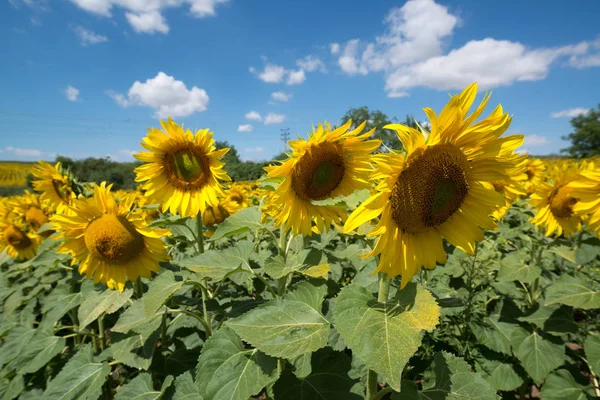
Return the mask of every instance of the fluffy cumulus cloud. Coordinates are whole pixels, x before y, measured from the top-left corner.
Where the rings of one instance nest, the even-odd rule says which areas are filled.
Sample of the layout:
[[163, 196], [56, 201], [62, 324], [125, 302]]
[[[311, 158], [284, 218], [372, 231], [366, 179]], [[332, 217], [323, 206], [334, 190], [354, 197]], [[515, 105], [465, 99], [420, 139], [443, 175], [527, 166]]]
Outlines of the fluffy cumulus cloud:
[[245, 114], [245, 118], [251, 121], [262, 121], [262, 117], [261, 116], [258, 112], [254, 111], [249, 111], [249, 112]]
[[292, 95], [281, 91], [277, 91], [279, 92], [274, 92], [271, 94], [271, 98], [276, 101], [284, 102], [288, 102], [292, 97]]
[[268, 63], [263, 56], [263, 61], [266, 63], [262, 71], [257, 71], [256, 67], [250, 67], [249, 72], [256, 75], [258, 78], [267, 83], [280, 83], [284, 82], [289, 86], [301, 84], [306, 80], [306, 73], [318, 71], [324, 73], [328, 72], [323, 61], [316, 57], [310, 55], [296, 61], [297, 70], [293, 68], [289, 69], [279, 65]]
[[159, 72], [154, 78], [149, 79], [142, 83], [138, 81], [134, 82], [126, 95], [112, 91], [106, 93], [123, 107], [135, 106], [147, 106], [153, 108], [157, 118], [188, 116], [196, 112], [201, 112], [206, 110], [209, 100], [209, 98], [205, 90], [194, 86], [189, 89], [184, 82], [177, 80], [173, 77], [168, 75], [163, 72]]
[[78, 101], [80, 100], [79, 95], [80, 95], [80, 91], [76, 88], [70, 85], [65, 89], [64, 93], [68, 100], [74, 102]]
[[538, 135], [526, 135], [524, 139], [524, 145], [528, 147], [543, 146], [550, 143], [550, 141], [546, 137]]
[[3, 153], [10, 153], [14, 155], [14, 156], [23, 157], [41, 157], [44, 153], [41, 151], [36, 149], [20, 148], [16, 148], [11, 146], [7, 146], [6, 148], [5, 146]]
[[125, 12], [125, 16], [136, 32], [143, 33], [167, 33], [169, 29], [167, 22], [162, 13], [164, 9], [173, 7], [188, 6], [190, 14], [195, 17], [201, 18], [215, 15], [217, 6], [226, 2], [229, 0], [150, 0], [146, 1], [134, 0], [70, 0], [75, 4], [82, 9], [91, 13], [106, 17], [112, 17], [113, 9], [123, 9]]
[[135, 31], [139, 33], [155, 34], [156, 32], [166, 34], [169, 32], [169, 28], [164, 17], [157, 11], [153, 11], [137, 14], [128, 12], [125, 14], [127, 19]]
[[238, 132], [250, 132], [253, 130], [253, 126], [249, 124], [241, 124], [243, 125], [239, 125], [237, 129]]
[[330, 44], [330, 51], [332, 55], [336, 55], [339, 54], [340, 50], [340, 44], [335, 42]]
[[77, 26], [73, 28], [73, 31], [79, 39], [82, 46], [92, 45], [106, 42], [108, 41], [108, 37], [104, 35], [98, 34], [92, 31], [81, 26]]
[[318, 70], [323, 73], [327, 73], [327, 69], [323, 61], [316, 57], [309, 55], [304, 58], [296, 61], [296, 65], [307, 72], [313, 72]]
[[265, 117], [265, 122], [264, 120], [265, 125], [276, 124], [283, 123], [285, 120], [285, 115], [282, 114], [270, 113]]
[[447, 51], [447, 47], [454, 32], [462, 21], [447, 8], [431, 0], [409, 0], [401, 8], [392, 8], [385, 19], [385, 33], [371, 42], [364, 42], [358, 39], [350, 39], [338, 50], [338, 64], [341, 70], [349, 75], [365, 75], [375, 72], [383, 72], [385, 79], [385, 89], [389, 97], [402, 97], [408, 95], [408, 90], [414, 87], [429, 87], [443, 90], [460, 89], [474, 81], [478, 81], [482, 90], [509, 85], [519, 81], [532, 81], [544, 79], [548, 74], [551, 66], [561, 59], [567, 59], [569, 65], [582, 68], [600, 63], [600, 41], [588, 42], [549, 48], [529, 48], [522, 43], [492, 38], [484, 38], [470, 41], [461, 47]]
[[567, 118], [565, 117], [572, 118], [584, 114], [591, 110], [587, 108], [578, 107], [555, 112], [550, 113], [551, 118]]

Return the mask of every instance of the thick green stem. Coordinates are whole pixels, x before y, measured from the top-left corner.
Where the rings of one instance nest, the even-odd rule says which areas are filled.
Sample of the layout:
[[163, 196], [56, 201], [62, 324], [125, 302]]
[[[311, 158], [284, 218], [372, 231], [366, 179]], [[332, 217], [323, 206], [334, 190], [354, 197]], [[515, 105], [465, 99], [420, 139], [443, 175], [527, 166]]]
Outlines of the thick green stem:
[[[387, 278], [387, 274], [383, 273], [379, 273], [378, 276], [378, 294], [377, 301], [381, 303], [386, 303], [388, 299], [391, 280]], [[377, 393], [378, 387], [378, 377], [376, 371], [369, 370], [367, 377], [366, 400], [372, 400], [380, 398]]]
[[136, 281], [134, 290], [135, 290], [136, 297], [139, 299], [143, 296], [144, 291], [144, 287], [140, 277], [138, 277], [138, 279]]
[[168, 346], [167, 333], [167, 313], [162, 314], [161, 331], [161, 347], [165, 350]]
[[104, 319], [105, 315], [103, 312], [98, 319], [99, 332], [99, 336], [98, 339], [100, 343], [100, 347], [101, 351], [104, 351], [106, 346], [105, 340], [105, 336]]
[[[283, 262], [285, 263], [287, 258], [287, 254], [289, 246], [288, 237], [289, 231], [284, 231], [283, 226], [280, 229], [280, 234], [278, 248], [279, 255], [283, 258]], [[282, 297], [285, 293], [286, 288], [289, 274], [286, 275], [278, 279], [278, 288], [277, 293], [279, 297]]]
[[196, 217], [197, 227], [197, 237], [198, 249], [199, 253], [203, 253], [204, 251], [203, 231], [202, 214], [199, 212]]
[[203, 314], [205, 321], [206, 336], [207, 338], [211, 336], [212, 336], [212, 323], [210, 315], [207, 309], [206, 302], [208, 295], [206, 288], [202, 287], [201, 291], [202, 295], [202, 300]]

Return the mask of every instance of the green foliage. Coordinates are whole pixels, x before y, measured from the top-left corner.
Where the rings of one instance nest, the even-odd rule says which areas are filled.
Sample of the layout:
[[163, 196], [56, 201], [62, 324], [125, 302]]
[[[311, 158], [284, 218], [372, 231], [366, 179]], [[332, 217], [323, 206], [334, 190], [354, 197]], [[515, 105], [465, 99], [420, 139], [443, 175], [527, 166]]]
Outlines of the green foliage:
[[[360, 257], [371, 250], [373, 243], [364, 233], [343, 235], [335, 229], [308, 237], [291, 237], [261, 219], [259, 207], [251, 207], [230, 216], [204, 244], [205, 253], [198, 252], [196, 220], [164, 216], [153, 224], [172, 230], [168, 239], [171, 262], [162, 263], [158, 274], [127, 285], [123, 294], [93, 283], [72, 268], [70, 256], [56, 253], [57, 239], [46, 239], [35, 258], [19, 263], [0, 255], [0, 398], [40, 399], [284, 399], [359, 400], [369, 391], [370, 399], [461, 399], [531, 398], [536, 386], [545, 399], [590, 399], [597, 395], [595, 384], [600, 366], [600, 254], [598, 239], [585, 231], [578, 239], [547, 239], [527, 221], [529, 210], [519, 201], [509, 210], [498, 231], [488, 232], [472, 257], [448, 245], [448, 263], [433, 270], [422, 271], [401, 290], [399, 279], [391, 279], [387, 297], [385, 280], [373, 274], [378, 260]], [[334, 202], [351, 210], [364, 200], [366, 193], [358, 192]]]
[[600, 104], [597, 109], [591, 109], [585, 114], [574, 117], [570, 122], [574, 131], [562, 139], [571, 141], [571, 146], [560, 151], [566, 153], [572, 157], [581, 158], [592, 157], [600, 155]]

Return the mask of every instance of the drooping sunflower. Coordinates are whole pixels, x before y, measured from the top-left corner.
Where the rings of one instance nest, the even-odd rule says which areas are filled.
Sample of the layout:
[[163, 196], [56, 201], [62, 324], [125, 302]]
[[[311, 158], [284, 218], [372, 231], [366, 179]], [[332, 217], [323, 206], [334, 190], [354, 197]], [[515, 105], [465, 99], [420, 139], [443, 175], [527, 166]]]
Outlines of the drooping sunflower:
[[[49, 216], [52, 212], [49, 206], [49, 200], [41, 201], [40, 197], [26, 190], [24, 195], [12, 197], [9, 203], [18, 216], [20, 221], [30, 226], [33, 232], [37, 232], [41, 226], [49, 222]], [[51, 230], [47, 230], [39, 235], [46, 238], [54, 232]]]
[[54, 215], [52, 222], [60, 232], [58, 237], [66, 239], [57, 251], [73, 255], [73, 264], [79, 263], [79, 272], [96, 283], [102, 282], [112, 289], [123, 291], [127, 280], [134, 282], [140, 277], [151, 278], [151, 272], [159, 272], [158, 263], [168, 259], [165, 249], [166, 245], [160, 238], [169, 235], [169, 230], [148, 228], [140, 214], [129, 213], [130, 204], [117, 204], [110, 192], [112, 185], [107, 186], [104, 182], [94, 187], [93, 197], [87, 198], [80, 197], [72, 202], [72, 215]]
[[208, 228], [203, 234], [207, 237], [211, 237], [215, 230], [215, 226], [223, 222], [230, 214], [225, 204], [219, 204], [216, 206], [212, 206], [208, 207], [202, 215], [202, 219], [203, 225]]
[[349, 120], [344, 125], [332, 130], [328, 123], [318, 125], [317, 129], [312, 132], [307, 140], [301, 139], [288, 142], [292, 151], [289, 158], [280, 165], [265, 167], [270, 178], [284, 178], [270, 199], [270, 206], [277, 210], [274, 216], [276, 226], [282, 226], [286, 231], [291, 229], [293, 233], [308, 236], [312, 234], [311, 222], [314, 220], [317, 230], [322, 232], [332, 224], [346, 218], [346, 207], [313, 204], [313, 202], [349, 195], [356, 190], [369, 186], [369, 175], [372, 170], [371, 165], [370, 154], [382, 144], [379, 140], [366, 140], [374, 133], [374, 129], [361, 134], [367, 122], [364, 122], [354, 130], [349, 131], [353, 121]]
[[219, 180], [227, 181], [231, 180], [223, 168], [224, 163], [218, 160], [228, 152], [228, 148], [216, 150], [215, 141], [208, 129], [197, 131], [194, 135], [190, 129], [184, 131], [183, 126], [177, 125], [170, 117], [167, 121], [160, 121], [163, 131], [156, 128], [148, 128], [148, 134], [140, 144], [149, 151], [137, 153], [134, 157], [147, 163], [136, 168], [136, 182], [146, 182], [141, 186], [152, 202], [160, 204], [164, 213], [168, 210], [174, 214], [178, 212], [182, 216], [196, 217], [199, 212], [203, 212], [209, 206], [218, 204], [218, 195], [222, 195], [223, 191]]
[[32, 173], [37, 179], [32, 182], [34, 190], [43, 192], [40, 196], [42, 200], [48, 200], [56, 210], [57, 213], [62, 213], [66, 211], [74, 198], [76, 197], [68, 177], [62, 171], [61, 162], [57, 162], [54, 167], [50, 164], [39, 160], [39, 164], [34, 166]]
[[252, 201], [250, 197], [250, 193], [241, 185], [231, 185], [225, 193], [225, 200], [221, 204], [225, 207], [229, 214], [233, 214], [238, 211], [251, 205]]
[[27, 260], [33, 258], [36, 254], [37, 248], [39, 244], [39, 238], [35, 235], [27, 233], [25, 229], [17, 224], [6, 221], [0, 221], [0, 252], [6, 251], [8, 255], [17, 260]]
[[574, 190], [570, 195], [580, 200], [573, 206], [573, 211], [585, 220], [589, 230], [594, 231], [600, 235], [600, 168], [592, 163], [580, 173], [580, 178], [568, 184]]
[[442, 237], [470, 255], [474, 254], [475, 244], [483, 239], [482, 228], [494, 229], [496, 225], [490, 215], [504, 200], [502, 195], [494, 190], [490, 182], [506, 180], [519, 159], [514, 150], [524, 141], [522, 135], [499, 138], [508, 128], [512, 118], [498, 105], [488, 117], [475, 123], [489, 101], [489, 93], [473, 113], [467, 114], [477, 94], [477, 84], [471, 84], [462, 93], [453, 96], [438, 116], [430, 107], [424, 109], [430, 121], [431, 133], [398, 124], [389, 125], [383, 128], [395, 130], [407, 154], [394, 153], [375, 156], [376, 170], [372, 177], [378, 181], [377, 192], [355, 210], [345, 223], [344, 231], [348, 232], [373, 219], [380, 217], [378, 224], [368, 235], [378, 237], [373, 251], [365, 256], [381, 255], [376, 272], [385, 272], [390, 277], [402, 275], [401, 287], [409, 283], [421, 266], [431, 269], [438, 263], [445, 263], [447, 257], [443, 246]]
[[570, 184], [580, 177], [578, 167], [571, 165], [569, 166], [565, 165], [561, 167], [557, 167], [551, 172], [549, 181], [539, 183], [536, 188], [535, 192], [531, 195], [530, 202], [537, 210], [536, 216], [531, 219], [532, 223], [538, 226], [546, 228], [546, 236], [550, 236], [555, 233], [558, 237], [562, 235], [569, 236], [582, 229], [581, 228], [581, 217], [574, 212], [574, 206], [580, 201], [574, 194], [575, 190]]

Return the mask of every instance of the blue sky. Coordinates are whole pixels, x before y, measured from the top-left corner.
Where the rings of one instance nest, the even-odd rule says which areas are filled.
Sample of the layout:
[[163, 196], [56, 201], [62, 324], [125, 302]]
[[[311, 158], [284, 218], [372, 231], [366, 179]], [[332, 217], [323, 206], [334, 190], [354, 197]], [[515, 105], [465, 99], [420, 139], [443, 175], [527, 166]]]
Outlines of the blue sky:
[[108, 156], [118, 160], [130, 160], [148, 126], [158, 126], [158, 118], [169, 116], [193, 129], [211, 128], [215, 138], [234, 144], [244, 159], [264, 160], [281, 151], [280, 128], [305, 136], [312, 125], [325, 120], [336, 124], [348, 108], [366, 105], [402, 119], [408, 113], [423, 121], [423, 106], [441, 110], [449, 94], [477, 80], [483, 90], [493, 90], [492, 105], [499, 103], [515, 117], [509, 132], [526, 134], [525, 148], [534, 155], [556, 152], [567, 144], [559, 139], [570, 132], [570, 117], [600, 104], [600, 30], [597, 23], [600, 0], [501, 1], [459, 0], [362, 1], [314, 0], [11, 0], [0, 3], [0, 55], [2, 66], [0, 84], [0, 159], [25, 160], [52, 159], [57, 153], [75, 158]]

